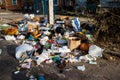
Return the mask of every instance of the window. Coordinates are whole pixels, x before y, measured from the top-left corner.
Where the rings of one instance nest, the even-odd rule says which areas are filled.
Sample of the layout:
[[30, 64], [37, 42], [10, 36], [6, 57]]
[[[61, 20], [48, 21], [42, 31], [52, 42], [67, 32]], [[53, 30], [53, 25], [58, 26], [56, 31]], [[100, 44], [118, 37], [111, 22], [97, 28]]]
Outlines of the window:
[[17, 5], [17, 0], [12, 0], [12, 5]]
[[54, 1], [55, 6], [59, 6], [59, 0], [55, 0], [55, 3]]
[[65, 0], [65, 5], [68, 6], [73, 6], [74, 2], [74, 0]]

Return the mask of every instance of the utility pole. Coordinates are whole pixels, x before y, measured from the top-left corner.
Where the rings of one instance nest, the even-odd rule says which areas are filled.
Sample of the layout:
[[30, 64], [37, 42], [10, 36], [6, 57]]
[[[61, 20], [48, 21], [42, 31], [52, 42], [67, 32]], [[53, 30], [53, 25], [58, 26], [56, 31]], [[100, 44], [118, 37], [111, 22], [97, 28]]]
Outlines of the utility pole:
[[50, 24], [54, 24], [54, 0], [49, 0], [48, 4], [49, 2], [49, 22]]

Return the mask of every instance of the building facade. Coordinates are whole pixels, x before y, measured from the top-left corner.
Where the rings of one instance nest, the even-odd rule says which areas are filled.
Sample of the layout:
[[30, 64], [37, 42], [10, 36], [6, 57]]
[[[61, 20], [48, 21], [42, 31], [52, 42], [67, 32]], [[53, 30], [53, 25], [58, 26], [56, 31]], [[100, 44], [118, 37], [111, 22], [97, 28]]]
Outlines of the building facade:
[[8, 10], [21, 10], [22, 8], [22, 0], [0, 0], [1, 8], [4, 8]]
[[105, 8], [120, 8], [120, 0], [100, 0], [100, 7]]

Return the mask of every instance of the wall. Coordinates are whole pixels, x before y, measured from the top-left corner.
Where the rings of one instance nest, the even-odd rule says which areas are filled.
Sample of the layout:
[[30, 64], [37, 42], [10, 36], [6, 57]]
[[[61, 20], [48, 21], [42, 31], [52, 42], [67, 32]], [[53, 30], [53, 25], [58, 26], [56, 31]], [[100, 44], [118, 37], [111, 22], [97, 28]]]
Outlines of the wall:
[[4, 6], [5, 2], [4, 0], [0, 0], [0, 6], [1, 8], [5, 8], [5, 4]]
[[100, 0], [101, 6], [101, 7], [106, 8], [107, 8], [120, 7], [120, 0]]
[[11, 10], [21, 10], [22, 8], [22, 0], [17, 0], [17, 5], [12, 5], [12, 0], [6, 0], [6, 9]]

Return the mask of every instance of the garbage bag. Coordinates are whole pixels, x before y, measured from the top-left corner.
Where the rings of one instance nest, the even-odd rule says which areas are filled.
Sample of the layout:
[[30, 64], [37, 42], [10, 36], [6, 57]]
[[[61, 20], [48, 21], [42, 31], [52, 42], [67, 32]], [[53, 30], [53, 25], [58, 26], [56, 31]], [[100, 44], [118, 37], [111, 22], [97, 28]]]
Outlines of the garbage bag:
[[91, 45], [88, 52], [90, 56], [91, 55], [93, 57], [102, 57], [102, 52], [103, 54], [104, 49], [102, 49], [99, 47], [95, 45]]
[[21, 40], [25, 39], [25, 36], [23, 35], [19, 35], [18, 34], [17, 39]]
[[75, 29], [77, 32], [81, 32], [82, 30], [81, 25], [80, 27], [80, 22], [78, 18], [74, 18], [76, 19], [72, 20], [72, 25]]
[[80, 49], [84, 51], [88, 51], [89, 49], [89, 44], [87, 43], [81, 43], [80, 48]]
[[50, 56], [48, 52], [44, 49], [41, 55], [35, 57], [38, 59], [36, 60], [38, 65], [39, 65], [43, 62], [48, 59], [50, 59]]
[[30, 51], [34, 49], [31, 45], [27, 44], [23, 44], [19, 46], [16, 48], [16, 50], [15, 57], [19, 60], [22, 54], [23, 53], [27, 51]]
[[85, 71], [85, 66], [84, 65], [82, 66], [77, 66], [77, 68], [78, 70]]
[[15, 37], [10, 35], [6, 35], [5, 37], [4, 35], [5, 40], [16, 40], [16, 38]]

